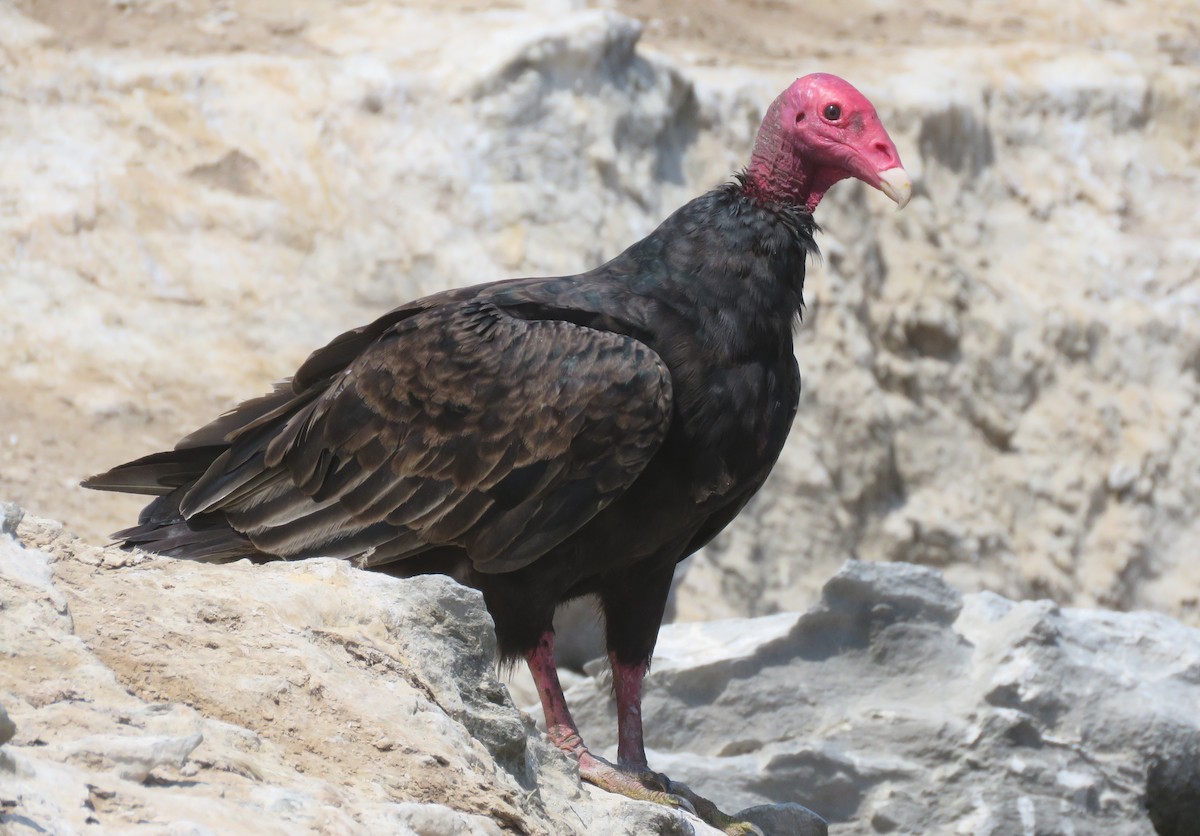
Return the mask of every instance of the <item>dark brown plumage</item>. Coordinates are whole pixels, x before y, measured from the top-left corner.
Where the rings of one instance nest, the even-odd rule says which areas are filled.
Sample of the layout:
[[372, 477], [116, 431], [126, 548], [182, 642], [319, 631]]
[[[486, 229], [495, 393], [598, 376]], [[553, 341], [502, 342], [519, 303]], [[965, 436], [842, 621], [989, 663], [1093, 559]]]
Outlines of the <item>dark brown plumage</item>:
[[[271, 395], [246, 403], [182, 440], [175, 451], [148, 456], [86, 481], [88, 487], [161, 495], [142, 512], [141, 524], [116, 534], [127, 545], [175, 556], [214, 561], [335, 556], [396, 574], [442, 571], [483, 590], [496, 619], [501, 651], [509, 659], [530, 651], [560, 603], [617, 581], [623, 569], [669, 576], [673, 565], [720, 530], [759, 486], [778, 455], [796, 407], [800, 383], [791, 350], [791, 325], [800, 304], [805, 254], [813, 248], [811, 215], [753, 202], [732, 184], [689, 203], [643, 241], [601, 268], [573, 277], [506, 281], [438, 294], [408, 305], [332, 341]], [[659, 613], [640, 632], [631, 660], [652, 648]], [[640, 621], [636, 613], [623, 613], [613, 627]]]
[[[782, 449], [797, 407], [800, 380], [792, 349], [792, 327], [802, 303], [805, 258], [815, 250], [811, 209], [831, 182], [853, 174], [895, 193], [900, 161], [868, 102], [844, 82], [824, 76], [798, 80], [772, 107], [748, 175], [694, 200], [611, 262], [578, 276], [500, 281], [429, 296], [339, 337], [309, 358], [292, 379], [184, 438], [174, 450], [145, 457], [87, 480], [86, 487], [155, 495], [135, 526], [117, 534], [126, 546], [205, 561], [335, 556], [399, 576], [439, 571], [481, 590], [494, 620], [503, 658], [527, 658], [540, 688], [551, 736], [579, 759], [584, 777], [608, 788], [657, 798], [641, 744], [640, 683], [655, 643], [675, 565], [722, 530], [761, 486]], [[617, 685], [622, 773], [592, 756], [575, 733], [552, 666], [552, 618], [557, 605], [589, 594], [601, 603]], [[833, 96], [852, 123], [817, 127], [808, 157], [799, 155], [812, 131], [789, 117], [808, 99]], [[875, 156], [856, 169], [844, 159], [855, 142]], [[840, 143], [825, 163], [821, 144]]]

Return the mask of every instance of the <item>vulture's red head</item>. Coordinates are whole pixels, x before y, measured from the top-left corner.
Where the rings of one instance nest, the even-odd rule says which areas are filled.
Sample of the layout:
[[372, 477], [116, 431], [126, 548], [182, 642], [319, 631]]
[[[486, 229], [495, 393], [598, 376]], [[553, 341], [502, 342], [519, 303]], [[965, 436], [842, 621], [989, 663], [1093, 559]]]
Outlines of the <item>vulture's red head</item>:
[[883, 192], [902, 208], [911, 196], [911, 180], [902, 166], [899, 155], [871, 103], [856, 88], [837, 76], [817, 72], [795, 80], [770, 106], [758, 134], [747, 175], [746, 191], [760, 198], [799, 205], [811, 212], [832, 184], [850, 177], [858, 178]]

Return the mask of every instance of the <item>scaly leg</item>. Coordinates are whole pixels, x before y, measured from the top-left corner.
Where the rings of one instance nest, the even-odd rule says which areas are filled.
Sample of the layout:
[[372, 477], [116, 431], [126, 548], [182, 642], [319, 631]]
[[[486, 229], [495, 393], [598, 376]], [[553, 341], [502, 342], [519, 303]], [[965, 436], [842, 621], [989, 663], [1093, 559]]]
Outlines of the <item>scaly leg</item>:
[[747, 822], [742, 822], [724, 813], [711, 801], [694, 793], [687, 785], [672, 781], [666, 776], [649, 769], [645, 753], [641, 709], [642, 686], [649, 662], [621, 663], [615, 653], [610, 653], [609, 658], [614, 677], [614, 688], [617, 705], [618, 733], [618, 767], [639, 777], [643, 783], [659, 786], [672, 796], [684, 799], [696, 814], [706, 822], [732, 836], [745, 836], [762, 833], [757, 827]]
[[581, 778], [605, 790], [636, 799], [654, 802], [673, 807], [690, 807], [688, 803], [666, 792], [659, 781], [650, 781], [639, 772], [628, 772], [594, 755], [587, 749], [571, 716], [562, 691], [553, 652], [554, 631], [547, 631], [542, 636], [534, 650], [527, 654], [527, 662], [536, 685], [545, 716], [548, 735], [556, 746], [576, 759], [579, 764]]
[[610, 653], [609, 657], [614, 679], [614, 688], [616, 699], [619, 742], [618, 747], [618, 765], [642, 770], [648, 766], [645, 752], [641, 711], [642, 685], [649, 664], [645, 661], [628, 664], [620, 662], [615, 653]]

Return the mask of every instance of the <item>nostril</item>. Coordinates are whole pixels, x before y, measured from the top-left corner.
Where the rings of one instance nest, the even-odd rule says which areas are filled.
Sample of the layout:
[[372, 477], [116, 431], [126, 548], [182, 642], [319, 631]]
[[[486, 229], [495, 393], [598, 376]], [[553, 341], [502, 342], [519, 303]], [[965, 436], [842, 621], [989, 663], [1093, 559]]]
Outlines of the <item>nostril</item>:
[[875, 143], [875, 150], [885, 157], [890, 157], [891, 153], [891, 149], [887, 143], [880, 141]]

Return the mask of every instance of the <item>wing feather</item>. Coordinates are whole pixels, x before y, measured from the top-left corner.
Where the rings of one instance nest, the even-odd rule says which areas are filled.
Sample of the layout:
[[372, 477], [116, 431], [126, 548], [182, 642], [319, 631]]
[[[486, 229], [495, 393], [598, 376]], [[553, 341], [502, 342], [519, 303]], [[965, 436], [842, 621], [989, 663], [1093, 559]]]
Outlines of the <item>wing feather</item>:
[[659, 355], [632, 337], [565, 321], [526, 318], [474, 298], [450, 296], [437, 306], [407, 308], [336, 340], [306, 363], [291, 385], [250, 403], [240, 423], [235, 410], [187, 438], [187, 445], [229, 444], [184, 492], [179, 506], [185, 518], [208, 519], [219, 513], [260, 551], [282, 558], [337, 554], [373, 566], [446, 545], [462, 548], [481, 572], [504, 572], [525, 566], [569, 536], [629, 487], [659, 448], [667, 432], [672, 411], [670, 374]]

